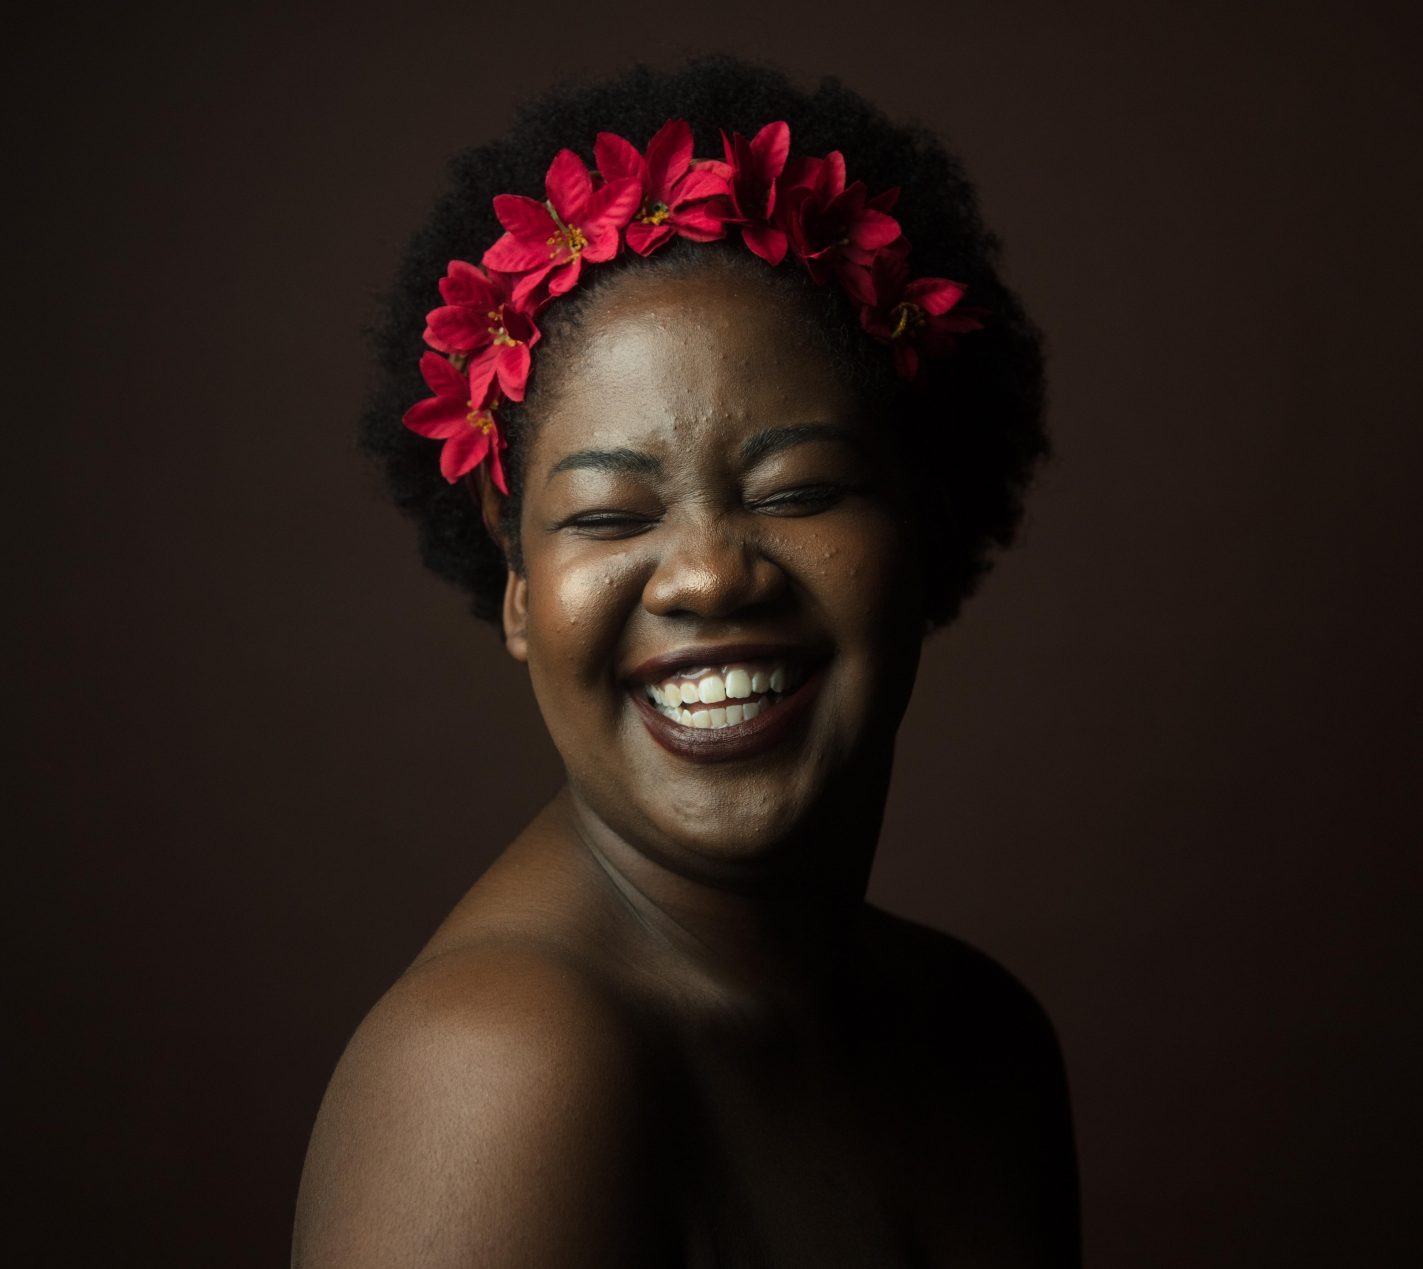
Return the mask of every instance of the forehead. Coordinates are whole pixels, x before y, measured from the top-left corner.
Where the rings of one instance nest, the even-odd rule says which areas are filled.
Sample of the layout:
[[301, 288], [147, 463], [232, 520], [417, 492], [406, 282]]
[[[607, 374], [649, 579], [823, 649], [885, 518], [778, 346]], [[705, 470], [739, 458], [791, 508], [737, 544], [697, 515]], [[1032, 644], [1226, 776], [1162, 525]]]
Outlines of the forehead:
[[568, 359], [548, 400], [540, 407], [534, 461], [553, 463], [568, 449], [591, 445], [632, 445], [643, 448], [720, 446], [733, 437], [767, 427], [813, 421], [851, 423], [856, 403], [806, 314], [791, 297], [742, 272], [700, 271], [690, 274], [630, 274], [598, 295], [560, 353]]

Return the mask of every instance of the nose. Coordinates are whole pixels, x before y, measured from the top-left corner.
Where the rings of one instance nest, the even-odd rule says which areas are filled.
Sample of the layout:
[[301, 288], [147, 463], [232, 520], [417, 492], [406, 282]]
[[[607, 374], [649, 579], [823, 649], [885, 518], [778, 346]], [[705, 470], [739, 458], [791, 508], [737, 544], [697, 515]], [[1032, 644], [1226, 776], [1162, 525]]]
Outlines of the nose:
[[669, 537], [644, 588], [642, 598], [645, 609], [655, 615], [725, 618], [749, 609], [771, 605], [788, 591], [788, 580], [781, 566], [767, 554], [762, 545], [732, 522], [688, 526], [674, 538]]

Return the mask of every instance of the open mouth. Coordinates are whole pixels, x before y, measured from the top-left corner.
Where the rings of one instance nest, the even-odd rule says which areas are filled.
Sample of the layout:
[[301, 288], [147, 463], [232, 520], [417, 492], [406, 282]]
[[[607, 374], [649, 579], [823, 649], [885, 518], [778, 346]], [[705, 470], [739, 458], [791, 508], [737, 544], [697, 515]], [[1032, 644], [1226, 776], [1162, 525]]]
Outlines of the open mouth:
[[748, 759], [798, 744], [805, 736], [831, 655], [830, 649], [814, 649], [798, 644], [748, 644], [688, 647], [648, 659], [624, 681], [635, 709], [653, 739], [666, 751], [688, 761], [712, 763]]
[[720, 666], [686, 666], [660, 677], [656, 682], [644, 684], [640, 689], [654, 708], [674, 724], [690, 729], [719, 730], [752, 722], [763, 712], [771, 710], [796, 691], [806, 679], [805, 666], [797, 661], [782, 658], [734, 661]]

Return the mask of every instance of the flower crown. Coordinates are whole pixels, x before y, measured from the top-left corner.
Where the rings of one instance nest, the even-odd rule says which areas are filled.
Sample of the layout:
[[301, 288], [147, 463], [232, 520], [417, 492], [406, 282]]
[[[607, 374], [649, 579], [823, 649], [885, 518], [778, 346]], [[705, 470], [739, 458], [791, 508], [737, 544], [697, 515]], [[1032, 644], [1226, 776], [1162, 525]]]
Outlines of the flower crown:
[[700, 242], [719, 241], [738, 228], [746, 247], [774, 267], [793, 255], [818, 285], [835, 280], [860, 308], [860, 324], [873, 338], [892, 346], [898, 374], [912, 380], [922, 358], [952, 352], [955, 335], [981, 328], [981, 310], [959, 309], [965, 286], [943, 278], [910, 278], [908, 244], [891, 213], [899, 188], [870, 197], [863, 181], [847, 182], [843, 155], [789, 158], [790, 130], [786, 122], [770, 122], [751, 139], [723, 134], [724, 160], [694, 160], [692, 131], [684, 120], [664, 123], [642, 154], [623, 137], [601, 132], [595, 141], [595, 173], [570, 149], [560, 150], [547, 171], [545, 201], [508, 193], [493, 197], [494, 212], [506, 231], [482, 256], [482, 268], [456, 259], [439, 285], [444, 304], [428, 313], [420, 369], [433, 395], [404, 414], [404, 425], [421, 436], [442, 440], [441, 472], [451, 484], [484, 463], [495, 486], [507, 495], [499, 411], [505, 401], [522, 401], [539, 330], [535, 320], [549, 301], [576, 286], [583, 266], [612, 260], [625, 249], [647, 257], [676, 236]]

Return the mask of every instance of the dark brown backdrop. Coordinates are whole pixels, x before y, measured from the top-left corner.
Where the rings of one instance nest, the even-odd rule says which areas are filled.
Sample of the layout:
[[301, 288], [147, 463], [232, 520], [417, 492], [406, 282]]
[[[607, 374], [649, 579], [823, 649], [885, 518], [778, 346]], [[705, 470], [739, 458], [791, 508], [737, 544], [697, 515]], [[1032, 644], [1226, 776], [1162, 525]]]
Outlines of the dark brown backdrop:
[[518, 670], [415, 560], [410, 533], [384, 505], [350, 440], [366, 362], [359, 328], [457, 147], [501, 129], [514, 101], [557, 76], [714, 47], [772, 56], [800, 76], [834, 70], [895, 113], [917, 115], [955, 138], [1006, 241], [1008, 270], [1051, 336], [1057, 461], [1037, 491], [1025, 535], [955, 630], [933, 641], [909, 721], [872, 898], [974, 940], [1027, 980], [1057, 1020], [1074, 1084], [1090, 1263], [1107, 1266], [1402, 1265], [1416, 1201], [1419, 537], [1417, 38], [1403, 3], [820, 3], [792, 13], [747, 0], [679, 6], [585, 3], [67, 9], [11, 52], [13, 354], [8, 384], [13, 670], [17, 975], [27, 1220], [44, 1245], [25, 1264], [248, 1265], [282, 1263], [304, 1142], [325, 1080], [355, 1022], [497, 849], [554, 788], [558, 771]]

